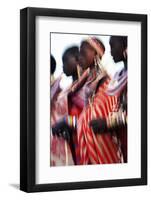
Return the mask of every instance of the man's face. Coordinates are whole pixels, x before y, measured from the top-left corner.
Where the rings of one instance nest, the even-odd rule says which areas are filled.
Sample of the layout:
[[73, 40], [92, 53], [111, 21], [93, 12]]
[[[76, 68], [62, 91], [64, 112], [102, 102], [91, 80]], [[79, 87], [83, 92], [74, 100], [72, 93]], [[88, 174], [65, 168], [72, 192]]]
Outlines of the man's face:
[[80, 50], [80, 55], [79, 62], [80, 66], [84, 69], [88, 69], [87, 68], [92, 66], [94, 63], [94, 58], [96, 53], [94, 52], [96, 51], [92, 50], [94, 49], [88, 46], [83, 46], [85, 47], [81, 47]]
[[77, 65], [78, 63], [75, 57], [74, 56], [70, 56], [66, 62], [67, 63], [64, 63], [63, 67], [63, 71], [66, 75], [67, 76], [72, 76], [76, 74], [77, 72]]
[[112, 38], [112, 36], [110, 40], [111, 54], [115, 62], [118, 62], [124, 60], [124, 58], [123, 54], [124, 50], [122, 45], [120, 41], [119, 39], [118, 41], [118, 37], [116, 38]]

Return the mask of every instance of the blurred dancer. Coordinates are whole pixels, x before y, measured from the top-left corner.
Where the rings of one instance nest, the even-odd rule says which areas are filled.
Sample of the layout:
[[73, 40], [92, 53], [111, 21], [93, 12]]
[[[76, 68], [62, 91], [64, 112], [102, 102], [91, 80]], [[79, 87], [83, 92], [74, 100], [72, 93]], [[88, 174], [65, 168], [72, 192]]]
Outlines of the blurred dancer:
[[90, 124], [92, 128], [95, 133], [101, 133], [109, 131], [110, 131], [112, 134], [115, 130], [121, 143], [121, 147], [124, 158], [124, 162], [127, 162], [127, 37], [119, 36], [111, 36], [110, 41], [111, 51], [111, 55], [112, 55], [115, 62], [115, 63], [120, 62], [122, 61], [124, 64], [124, 68], [122, 68], [116, 72], [114, 77], [111, 80], [107, 87], [106, 92], [109, 96], [117, 96], [118, 102], [118, 107], [117, 111], [113, 110], [113, 111], [109, 117], [105, 118], [100, 118], [92, 120]]
[[98, 83], [96, 88], [93, 93], [89, 99], [89, 103], [83, 110], [78, 121], [77, 128], [78, 126], [78, 141], [80, 152], [80, 164], [100, 164], [119, 163], [123, 162], [123, 157], [118, 139], [116, 133], [112, 133], [108, 132], [104, 134], [100, 134], [96, 132], [94, 133], [93, 129], [89, 125], [93, 119], [100, 118], [107, 118], [113, 111], [117, 109], [118, 105], [118, 101], [117, 96], [109, 96], [106, 92], [107, 87], [111, 79], [110, 78], [107, 69], [105, 69], [101, 63], [101, 60], [104, 54], [104, 50], [96, 38], [89, 38], [87, 42], [91, 47], [91, 52], [86, 49], [82, 50], [83, 55], [86, 59], [86, 63], [91, 69], [91, 73], [96, 73], [97, 71], [96, 78], [98, 74], [102, 74], [102, 79]]
[[[61, 90], [60, 85], [61, 80], [62, 78], [62, 74], [55, 82], [55, 83], [51, 88], [51, 125], [52, 129], [51, 138], [51, 147], [50, 151], [51, 157], [51, 166], [66, 165], [72, 165], [76, 162], [74, 161], [75, 157], [75, 152], [73, 148], [73, 141], [69, 139], [71, 139], [71, 133], [73, 132], [72, 127], [71, 127], [66, 123], [65, 122], [65, 116], [69, 116], [69, 101], [68, 96], [70, 89], [70, 87], [65, 90]], [[76, 63], [78, 58], [79, 50], [77, 46], [76, 46], [69, 48], [65, 51], [62, 59], [64, 64], [63, 69], [67, 76], [72, 76], [74, 82], [76, 75], [76, 68], [77, 64]], [[66, 70], [66, 66], [68, 66], [68, 70]]]
[[[66, 50], [64, 53], [62, 58], [63, 62], [63, 70], [67, 77], [68, 76], [72, 76], [73, 80], [73, 84], [69, 88], [64, 91], [61, 92], [57, 99], [57, 102], [55, 99], [55, 105], [52, 107], [56, 107], [58, 112], [58, 108], [59, 109], [66, 110], [66, 114], [65, 112], [63, 113], [64, 117], [61, 118], [55, 122], [55, 125], [53, 122], [52, 131], [53, 129], [53, 134], [61, 137], [65, 139], [70, 144], [71, 152], [72, 150], [73, 159], [75, 164], [79, 164], [79, 148], [76, 148], [77, 140], [77, 121], [84, 107], [87, 105], [89, 96], [91, 96], [93, 92], [96, 88], [97, 84], [102, 77], [99, 72], [97, 75], [97, 68], [91, 69], [90, 70], [91, 66], [89, 65], [87, 69], [85, 71], [85, 64], [87, 60], [85, 58], [82, 54], [82, 51], [88, 51], [90, 56], [90, 52], [94, 55], [96, 55], [96, 51], [85, 41], [83, 41], [81, 45], [81, 49], [80, 56], [78, 51], [79, 51], [77, 47], [72, 47]], [[53, 116], [59, 113], [55, 111], [52, 116], [52, 120], [53, 120]], [[80, 68], [79, 63], [81, 64], [82, 63], [83, 70]], [[102, 45], [104, 50], [106, 49], [102, 43], [100, 44]], [[62, 100], [66, 99], [66, 103]], [[94, 59], [92, 59], [92, 62], [94, 62]], [[61, 100], [60, 97], [61, 96], [62, 99]], [[67, 108], [65, 109], [65, 105]]]
[[107, 91], [109, 95], [117, 95], [119, 100], [119, 113], [121, 113], [121, 115], [126, 116], [126, 120], [122, 120], [125, 122], [123, 122], [126, 126], [122, 126], [122, 127], [123, 128], [118, 130], [119, 134], [119, 137], [121, 141], [121, 145], [124, 157], [124, 162], [127, 162], [127, 36], [113, 36], [110, 38], [111, 54], [115, 62], [117, 63], [118, 62], [123, 61], [124, 65], [124, 68], [118, 71], [115, 75], [112, 82], [110, 84]]
[[54, 80], [54, 73], [56, 69], [56, 61], [53, 55], [51, 55], [50, 60], [50, 67], [51, 71], [50, 69], [51, 79], [51, 84]]

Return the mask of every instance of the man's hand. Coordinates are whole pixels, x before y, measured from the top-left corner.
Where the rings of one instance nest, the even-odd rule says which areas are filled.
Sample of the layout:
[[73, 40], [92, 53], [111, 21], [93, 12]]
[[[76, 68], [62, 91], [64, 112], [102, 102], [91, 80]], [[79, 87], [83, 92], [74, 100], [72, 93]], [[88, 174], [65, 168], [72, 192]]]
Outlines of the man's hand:
[[58, 137], [62, 137], [69, 142], [71, 138], [72, 132], [73, 131], [72, 128], [71, 128], [67, 125], [65, 121], [61, 121], [57, 123], [52, 127], [52, 133], [53, 135], [57, 135]]
[[101, 118], [97, 119], [91, 120], [89, 124], [95, 134], [98, 133], [100, 134], [106, 132], [107, 128], [107, 124], [105, 119], [102, 119]]

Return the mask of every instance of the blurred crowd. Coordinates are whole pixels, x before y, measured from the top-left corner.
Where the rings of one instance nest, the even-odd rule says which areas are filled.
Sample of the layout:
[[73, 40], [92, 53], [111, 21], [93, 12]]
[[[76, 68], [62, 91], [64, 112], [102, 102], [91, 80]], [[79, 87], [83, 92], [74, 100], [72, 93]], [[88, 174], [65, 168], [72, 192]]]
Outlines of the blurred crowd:
[[59, 77], [54, 78], [54, 73], [56, 69], [56, 61], [53, 55], [51, 55], [50, 62], [51, 81], [50, 82], [50, 102], [51, 108], [50, 112], [51, 120], [50, 149], [50, 166], [78, 165], [97, 164], [126, 163], [127, 161], [127, 36], [111, 36], [109, 42], [111, 51], [111, 55], [115, 63], [123, 63], [113, 75], [110, 71], [115, 65], [111, 65], [108, 60], [105, 47], [102, 41], [96, 37], [89, 37], [81, 42], [80, 46], [72, 46], [66, 49], [62, 55], [63, 73], [68, 77], [72, 77], [72, 83], [63, 90], [61, 86], [61, 82], [63, 77], [62, 73]]

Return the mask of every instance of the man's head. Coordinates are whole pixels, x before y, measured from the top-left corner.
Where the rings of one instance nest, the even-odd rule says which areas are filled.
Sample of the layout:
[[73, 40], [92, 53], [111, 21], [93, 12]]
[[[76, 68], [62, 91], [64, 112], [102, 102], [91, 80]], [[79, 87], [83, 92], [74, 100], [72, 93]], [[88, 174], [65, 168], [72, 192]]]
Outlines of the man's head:
[[56, 67], [56, 62], [55, 58], [51, 55], [51, 59], [50, 57], [51, 61], [50, 59], [51, 63], [50, 61], [51, 67], [51, 74], [53, 75], [55, 71]]
[[115, 62], [124, 61], [128, 60], [127, 59], [127, 37], [125, 36], [111, 36], [110, 40], [111, 54]]
[[77, 76], [77, 67], [79, 60], [79, 48], [77, 46], [73, 46], [65, 50], [65, 52], [64, 52], [62, 57], [63, 67], [63, 72], [68, 76]]
[[[97, 51], [94, 46], [98, 46], [96, 47], [103, 49], [101, 50], [105, 51], [105, 48], [102, 42], [97, 38], [91, 38], [89, 42], [89, 39], [87, 40], [82, 41], [80, 48], [80, 66], [84, 69], [88, 68], [89, 67], [93, 67], [94, 65], [94, 59], [97, 54]], [[95, 44], [93, 47], [93, 43]]]

